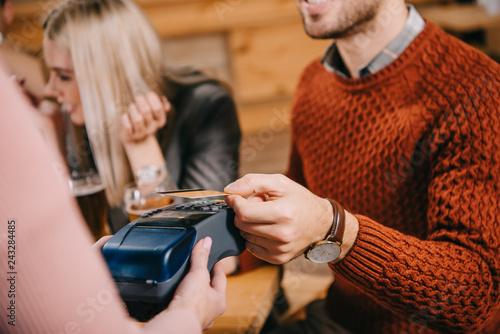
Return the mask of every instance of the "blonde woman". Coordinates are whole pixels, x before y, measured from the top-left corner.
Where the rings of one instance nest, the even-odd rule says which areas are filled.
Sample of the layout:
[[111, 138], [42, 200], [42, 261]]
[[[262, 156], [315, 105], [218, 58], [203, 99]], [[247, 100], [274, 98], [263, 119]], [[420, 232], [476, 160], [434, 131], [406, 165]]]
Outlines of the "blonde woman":
[[110, 222], [114, 232], [129, 222], [123, 210], [124, 187], [133, 179], [144, 186], [153, 186], [167, 179], [172, 180], [175, 187], [221, 189], [237, 177], [240, 134], [234, 103], [228, 92], [222, 85], [195, 72], [172, 72], [162, 67], [161, 43], [150, 21], [135, 3], [129, 0], [70, 0], [58, 5], [49, 15], [46, 21], [43, 46], [45, 60], [50, 72], [50, 79], [46, 87], [46, 94], [56, 97], [76, 125], [85, 124], [96, 163], [106, 187], [106, 195], [111, 209]]

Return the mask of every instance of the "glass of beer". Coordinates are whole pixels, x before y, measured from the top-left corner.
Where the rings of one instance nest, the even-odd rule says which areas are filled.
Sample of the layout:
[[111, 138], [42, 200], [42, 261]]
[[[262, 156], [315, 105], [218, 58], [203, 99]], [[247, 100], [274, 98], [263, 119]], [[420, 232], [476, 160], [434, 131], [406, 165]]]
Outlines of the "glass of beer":
[[139, 218], [143, 214], [152, 210], [162, 208], [167, 206], [173, 203], [173, 199], [170, 197], [162, 195], [155, 193], [157, 191], [161, 191], [164, 189], [156, 188], [151, 192], [144, 194], [135, 184], [131, 184], [125, 188], [125, 197], [124, 201], [126, 210], [131, 222]]
[[73, 174], [72, 178], [69, 182], [73, 194], [76, 198], [81, 211], [84, 218], [96, 241], [103, 236], [111, 234], [111, 231], [107, 221], [107, 201], [105, 195], [104, 186], [98, 173], [92, 170], [88, 172]]

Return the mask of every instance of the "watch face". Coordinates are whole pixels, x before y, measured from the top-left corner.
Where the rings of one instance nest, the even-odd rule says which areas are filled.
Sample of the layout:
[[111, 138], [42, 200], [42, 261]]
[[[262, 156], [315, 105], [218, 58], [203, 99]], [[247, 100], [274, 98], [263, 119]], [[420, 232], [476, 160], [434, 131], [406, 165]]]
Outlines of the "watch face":
[[340, 246], [336, 243], [329, 241], [325, 241], [316, 245], [310, 250], [308, 254], [308, 258], [313, 262], [318, 263], [328, 263], [333, 261], [337, 259], [341, 254], [341, 250]]

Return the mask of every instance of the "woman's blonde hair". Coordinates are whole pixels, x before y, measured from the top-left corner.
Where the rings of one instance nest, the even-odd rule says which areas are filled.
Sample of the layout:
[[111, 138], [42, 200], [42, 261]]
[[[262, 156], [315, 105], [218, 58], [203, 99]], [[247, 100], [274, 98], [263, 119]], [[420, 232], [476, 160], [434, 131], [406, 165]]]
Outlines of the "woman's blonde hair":
[[85, 123], [98, 169], [106, 187], [106, 195], [110, 205], [117, 206], [122, 205], [124, 188], [131, 179], [130, 167], [119, 137], [121, 115], [126, 112], [128, 106], [137, 94], [143, 94], [152, 90], [161, 95], [163, 88], [161, 66], [162, 61], [161, 42], [153, 26], [141, 9], [131, 0], [70, 0], [57, 6], [49, 15], [45, 23], [45, 37], [53, 41], [60, 47], [67, 50], [71, 55], [78, 84], [84, 113]]

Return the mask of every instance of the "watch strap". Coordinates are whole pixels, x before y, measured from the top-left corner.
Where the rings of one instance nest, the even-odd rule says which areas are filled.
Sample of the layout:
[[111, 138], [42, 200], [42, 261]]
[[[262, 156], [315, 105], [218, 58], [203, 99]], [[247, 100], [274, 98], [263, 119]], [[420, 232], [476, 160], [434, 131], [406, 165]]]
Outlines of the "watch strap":
[[342, 206], [337, 202], [331, 199], [327, 199], [332, 206], [333, 210], [333, 222], [330, 234], [326, 239], [332, 241], [342, 244], [343, 240], [344, 233], [345, 227], [345, 212]]

